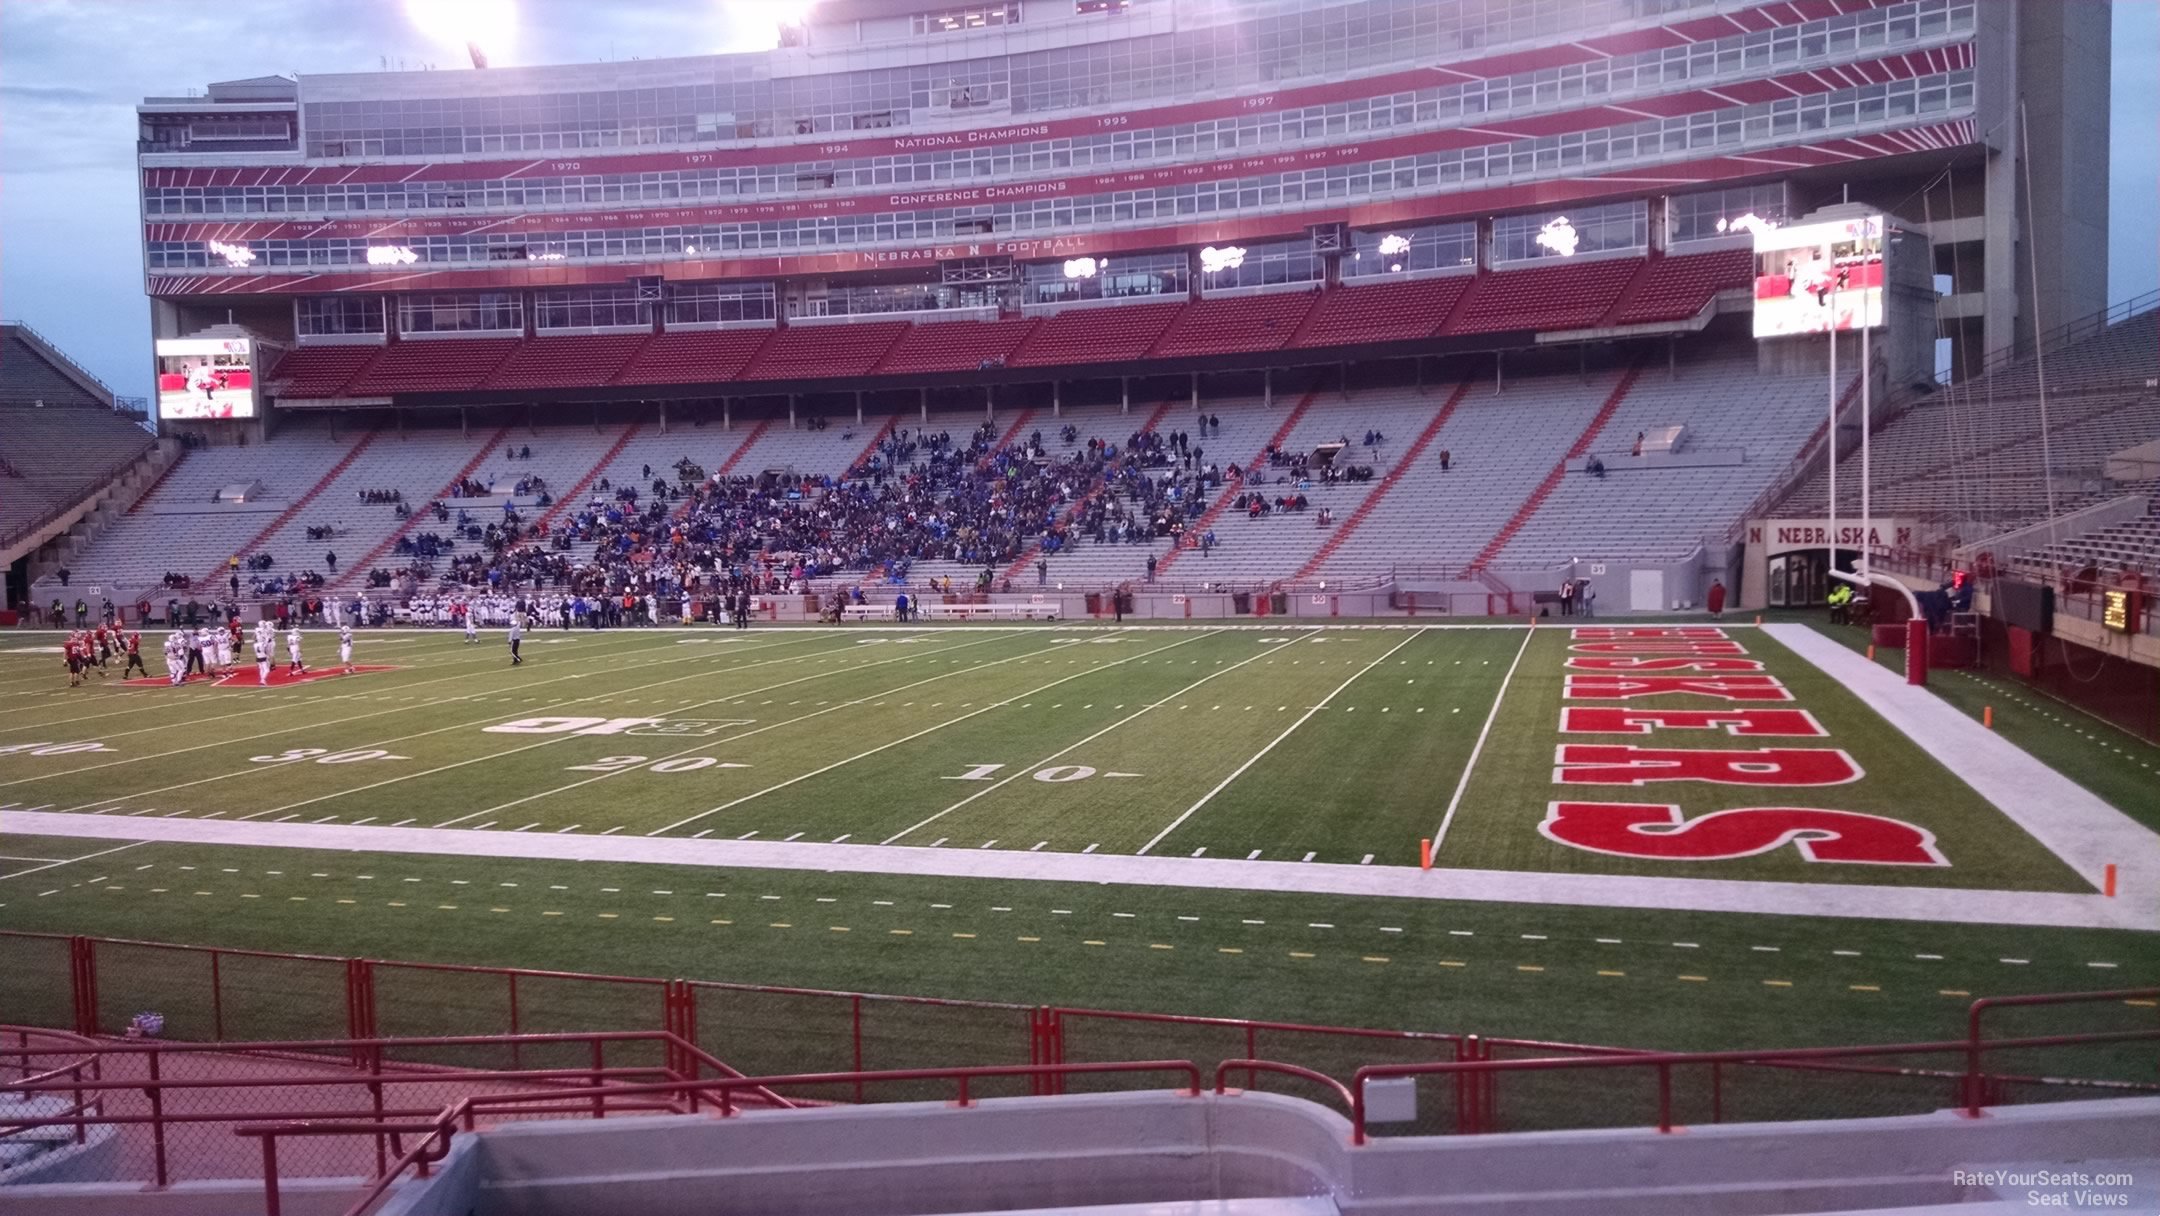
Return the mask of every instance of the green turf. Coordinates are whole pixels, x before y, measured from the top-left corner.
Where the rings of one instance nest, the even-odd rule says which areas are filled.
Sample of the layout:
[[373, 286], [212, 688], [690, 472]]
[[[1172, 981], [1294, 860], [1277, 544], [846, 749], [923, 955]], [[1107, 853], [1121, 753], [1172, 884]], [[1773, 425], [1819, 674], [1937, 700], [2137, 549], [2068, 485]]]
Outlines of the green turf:
[[[1454, 788], [1523, 635], [1518, 629], [1136, 629], [1059, 625], [1040, 629], [537, 633], [514, 671], [499, 641], [468, 647], [455, 634], [361, 634], [358, 659], [400, 669], [282, 689], [63, 687], [50, 656], [0, 652], [0, 687], [19, 711], [0, 732], [0, 802], [93, 814], [420, 826], [487, 832], [666, 834], [999, 849], [1411, 864]], [[0, 927], [272, 950], [1317, 1022], [1690, 1048], [1954, 1036], [1972, 995], [2150, 983], [2160, 976], [2160, 939], [2151, 934], [986, 880], [148, 844], [44, 871], [0, 861]], [[1811, 667], [1751, 640], [1869, 774], [1831, 805], [1884, 810], [1931, 826], [1954, 864], [1927, 884], [2082, 891], [2060, 863]], [[1534, 830], [1551, 792], [1562, 633], [1541, 629], [1503, 702], [1442, 864], [1650, 874], [1549, 844]], [[772, 1051], [746, 1064], [825, 1067], [842, 1015], [829, 999], [712, 992], [701, 998], [701, 1029], [720, 1053]], [[225, 1035], [341, 1033], [343, 978], [338, 965], [228, 960]], [[378, 978], [388, 1032], [507, 1029], [504, 981], [461, 973], [394, 971]], [[877, 1067], [1023, 1050], [1006, 1011], [879, 1005]], [[145, 947], [111, 948], [100, 1013], [113, 1025], [153, 1007], [199, 1034], [209, 989], [201, 959]], [[2153, 822], [2139, 757], [1997, 709], [2004, 735]], [[657, 1017], [651, 986], [532, 980], [521, 985], [522, 1029], [589, 1027]], [[39, 939], [0, 939], [0, 1020], [65, 1021], [65, 955]], [[544, 715], [665, 720], [603, 735], [504, 733], [484, 729]], [[1729, 865], [1716, 876], [1839, 881], [1854, 877], [1769, 856]], [[61, 859], [115, 847], [102, 841], [7, 836], [0, 855]], [[1094, 1025], [1096, 1059], [1165, 1042]], [[1245, 1045], [1194, 1032], [1174, 1053], [1240, 1055]], [[42, 755], [22, 744], [93, 742], [108, 750]], [[1658, 790], [1697, 814], [1708, 800]]]
[[[1743, 739], [1718, 731], [1669, 732], [1647, 735], [1561, 735], [1559, 730], [1570, 635], [1557, 628], [1540, 630], [1531, 640], [1438, 859], [1441, 865], [1583, 873], [1619, 873], [1794, 881], [2090, 892], [2090, 886], [1953, 773], [1875, 715], [1855, 694], [1769, 637], [1750, 629], [1733, 629], [1733, 638], [1792, 692], [1792, 706], [1812, 712], [1830, 736], [1822, 740]], [[1718, 810], [1751, 806], [1817, 806], [1891, 816], [1933, 831], [1947, 867], [1813, 864], [1791, 846], [1748, 857], [1711, 861], [1667, 861], [1591, 853], [1548, 840], [1535, 831], [1551, 799], [1677, 804], [1689, 818]], [[1866, 774], [1859, 782], [1819, 789], [1788, 789], [1676, 782], [1629, 786], [1556, 786], [1553, 776], [1555, 746], [1564, 742], [1686, 748], [1833, 747], [1846, 751]], [[1697, 695], [1635, 697], [1626, 705], [1699, 709], [1714, 704]]]

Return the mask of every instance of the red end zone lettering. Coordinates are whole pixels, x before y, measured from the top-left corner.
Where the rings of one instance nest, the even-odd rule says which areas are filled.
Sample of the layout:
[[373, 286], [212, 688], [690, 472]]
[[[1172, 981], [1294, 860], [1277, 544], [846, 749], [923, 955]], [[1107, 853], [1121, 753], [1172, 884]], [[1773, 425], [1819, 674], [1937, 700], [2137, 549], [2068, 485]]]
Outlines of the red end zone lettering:
[[1762, 661], [1739, 658], [1711, 658], [1682, 656], [1650, 657], [1577, 656], [1568, 658], [1564, 666], [1569, 669], [1595, 671], [1687, 671], [1710, 672], [1759, 672], [1763, 670]]
[[1730, 785], [1804, 787], [1847, 784], [1865, 775], [1848, 754], [1838, 749], [1763, 748], [1747, 750], [1707, 750], [1640, 748], [1632, 745], [1560, 744], [1556, 750], [1555, 784], [1642, 785], [1653, 782], [1688, 781]]
[[1632, 639], [1680, 638], [1689, 639], [1723, 639], [1728, 636], [1722, 628], [1711, 627], [1584, 627], [1573, 629], [1571, 636], [1577, 641], [1602, 641]]
[[1564, 697], [1571, 700], [1616, 699], [1663, 695], [1690, 695], [1707, 696], [1729, 701], [1791, 701], [1793, 696], [1776, 678], [1768, 676], [1688, 677], [1658, 676], [1568, 675]]
[[1716, 811], [1688, 821], [1679, 806], [1554, 801], [1539, 829], [1548, 839], [1582, 850], [1618, 856], [1685, 861], [1734, 859], [1771, 852], [1791, 842], [1808, 862], [1946, 867], [1950, 863], [1935, 846], [1933, 833], [1902, 821], [1865, 813], [1813, 808], [1759, 807]]
[[1809, 711], [1794, 709], [1733, 709], [1689, 710], [1625, 707], [1563, 706], [1560, 730], [1564, 733], [1585, 734], [1649, 734], [1654, 729], [1714, 729], [1722, 726], [1727, 734], [1737, 736], [1804, 737], [1827, 737], [1827, 732]]
[[1627, 641], [1599, 641], [1570, 645], [1570, 652], [1582, 654], [1626, 655], [1663, 655], [1740, 656], [1748, 653], [1741, 643], [1730, 641], [1690, 640], [1631, 640]]

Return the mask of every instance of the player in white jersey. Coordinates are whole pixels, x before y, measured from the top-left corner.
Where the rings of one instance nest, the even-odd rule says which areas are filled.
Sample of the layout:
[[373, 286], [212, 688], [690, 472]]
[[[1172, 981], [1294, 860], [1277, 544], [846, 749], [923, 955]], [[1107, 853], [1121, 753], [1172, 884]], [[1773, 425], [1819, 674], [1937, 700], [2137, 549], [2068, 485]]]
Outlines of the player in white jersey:
[[353, 637], [352, 627], [349, 623], [340, 626], [339, 641], [339, 658], [347, 674], [353, 673], [352, 654]]
[[296, 621], [289, 626], [286, 637], [289, 658], [288, 673], [297, 673], [305, 670], [301, 655], [302, 642], [300, 629]]
[[221, 627], [212, 629], [212, 644], [214, 655], [212, 661], [221, 672], [230, 672], [233, 664], [233, 641], [231, 632]]
[[478, 641], [478, 633], [477, 624], [478, 610], [476, 605], [468, 603], [464, 606], [463, 615], [465, 642], [470, 644]]
[[254, 651], [258, 673], [258, 685], [267, 685], [271, 668], [273, 645], [269, 635], [259, 631], [254, 643]]
[[170, 681], [174, 686], [178, 686], [184, 682], [186, 671], [186, 654], [185, 645], [178, 630], [168, 634], [164, 644], [165, 661]]

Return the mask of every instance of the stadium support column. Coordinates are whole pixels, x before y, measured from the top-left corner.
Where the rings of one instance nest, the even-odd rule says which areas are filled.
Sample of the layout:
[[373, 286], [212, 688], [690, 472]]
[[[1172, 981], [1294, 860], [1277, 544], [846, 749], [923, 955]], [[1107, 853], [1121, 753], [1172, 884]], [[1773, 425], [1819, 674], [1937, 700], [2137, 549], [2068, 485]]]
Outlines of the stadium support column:
[[1272, 408], [1274, 402], [1273, 389], [1273, 368], [1264, 369], [1263, 392], [1263, 408]]
[[920, 388], [919, 393], [920, 420], [923, 427], [927, 427], [928, 416], [927, 411], [927, 388]]
[[723, 431], [732, 430], [732, 402], [731, 398], [721, 397], [723, 424]]
[[994, 391], [992, 386], [985, 384], [985, 423], [994, 421]]
[[855, 394], [855, 422], [858, 427], [862, 426], [864, 421], [863, 390], [857, 390]]
[[789, 427], [792, 431], [797, 428], [797, 401], [798, 395], [791, 392], [788, 396], [788, 410]]
[[664, 435], [668, 433], [668, 420], [667, 400], [661, 400], [659, 404], [659, 425], [660, 433]]
[[1053, 412], [1053, 418], [1062, 418], [1061, 403], [1060, 383], [1054, 379], [1051, 381]]
[[1193, 412], [1197, 413], [1200, 407], [1199, 378], [1198, 371], [1190, 373], [1190, 405]]
[[1130, 377], [1121, 377], [1121, 414], [1130, 414]]

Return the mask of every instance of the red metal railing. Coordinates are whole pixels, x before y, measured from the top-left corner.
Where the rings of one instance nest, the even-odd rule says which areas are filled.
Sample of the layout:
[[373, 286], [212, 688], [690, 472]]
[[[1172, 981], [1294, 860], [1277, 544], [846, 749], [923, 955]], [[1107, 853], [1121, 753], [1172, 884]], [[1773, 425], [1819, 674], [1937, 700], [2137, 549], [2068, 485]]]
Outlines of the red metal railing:
[[[2133, 1042], [2160, 1042], [2160, 1028], [2140, 1030], [1985, 1041], [1963, 1040], [1883, 1045], [1695, 1053], [1641, 1053], [1560, 1058], [1492, 1059], [1367, 1066], [1358, 1070], [1352, 1082], [1352, 1143], [1361, 1146], [1367, 1139], [1366, 1084], [1373, 1080], [1437, 1075], [1458, 1077], [1457, 1132], [1463, 1135], [1491, 1131], [1495, 1089], [1500, 1074], [1619, 1069], [1646, 1070], [1654, 1074], [1657, 1091], [1655, 1119], [1659, 1132], [1674, 1131], [1674, 1070], [1699, 1066], [1711, 1076], [1713, 1121], [1722, 1119], [1720, 1096], [1728, 1072], [1747, 1067], [1926, 1078], [1956, 1082], [1951, 1096], [1977, 1118], [1989, 1085], [2013, 1082], [2160, 1093], [2160, 1082], [2128, 1082], [2018, 1076], [1990, 1076], [1983, 1071], [1986, 1053], [2039, 1048], [2084, 1047]], [[1944, 1056], [1965, 1061], [1964, 1069], [1917, 1069], [1895, 1065], [1851, 1064], [1874, 1057]]]

